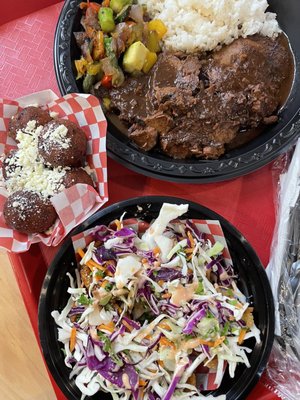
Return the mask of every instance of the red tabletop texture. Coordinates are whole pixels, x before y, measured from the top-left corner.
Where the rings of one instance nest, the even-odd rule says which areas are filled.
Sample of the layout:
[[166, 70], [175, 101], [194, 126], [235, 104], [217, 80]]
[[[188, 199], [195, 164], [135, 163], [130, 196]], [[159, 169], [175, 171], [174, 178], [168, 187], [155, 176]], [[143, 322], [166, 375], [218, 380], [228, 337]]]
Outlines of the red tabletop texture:
[[[269, 165], [249, 175], [221, 183], [192, 185], [188, 184], [170, 183], [143, 176], [129, 170], [109, 158], [108, 166], [109, 201], [107, 205], [121, 200], [143, 195], [166, 195], [175, 196], [191, 200], [201, 204], [220, 214], [231, 222], [246, 238], [257, 252], [262, 262], [266, 266], [269, 259], [271, 242], [275, 223], [275, 209], [274, 202], [276, 191], [276, 182], [273, 165]], [[63, 2], [57, 4], [56, 0], [29, 0], [25, 1], [14, 1], [11, 7], [6, 1], [6, 6], [0, 15], [0, 64], [0, 97], [15, 99], [21, 96], [45, 89], [51, 89], [59, 95], [59, 91], [56, 82], [53, 64], [53, 45], [54, 33], [57, 21]], [[41, 285], [47, 268], [56, 250], [37, 245], [33, 245], [29, 252], [18, 255], [11, 254], [10, 256], [17, 280], [34, 330], [37, 336], [37, 311], [38, 301]], [[278, 398], [259, 382], [247, 399], [252, 400], [274, 400]], [[53, 382], [58, 400], [65, 398]]]

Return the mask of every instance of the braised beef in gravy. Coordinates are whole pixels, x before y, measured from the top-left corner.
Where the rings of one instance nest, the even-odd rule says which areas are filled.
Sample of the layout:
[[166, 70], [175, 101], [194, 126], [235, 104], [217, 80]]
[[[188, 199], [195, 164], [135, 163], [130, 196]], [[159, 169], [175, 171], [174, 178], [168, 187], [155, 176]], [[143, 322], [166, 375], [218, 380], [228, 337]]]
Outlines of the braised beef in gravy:
[[263, 127], [278, 122], [278, 111], [286, 99], [293, 79], [293, 59], [286, 37], [282, 34], [276, 39], [255, 35], [250, 37], [237, 39], [231, 44], [223, 47], [218, 51], [207, 54], [195, 54], [191, 55], [162, 53], [149, 74], [137, 77], [128, 77], [122, 87], [107, 91], [103, 88], [98, 89], [95, 94], [101, 97], [105, 96], [111, 98], [111, 109], [128, 127], [129, 137], [141, 148], [147, 151], [157, 147], [171, 157], [179, 159], [198, 157], [209, 159], [217, 159], [228, 149], [241, 144], [263, 131]]

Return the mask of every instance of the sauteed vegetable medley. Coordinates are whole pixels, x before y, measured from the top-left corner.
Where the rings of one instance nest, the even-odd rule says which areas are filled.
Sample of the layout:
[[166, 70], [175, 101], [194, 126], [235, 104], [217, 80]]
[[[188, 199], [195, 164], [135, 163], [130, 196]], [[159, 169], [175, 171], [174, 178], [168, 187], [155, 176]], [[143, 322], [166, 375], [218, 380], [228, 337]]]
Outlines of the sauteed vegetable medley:
[[165, 26], [161, 20], [146, 20], [145, 11], [141, 5], [133, 4], [132, 0], [105, 0], [100, 4], [93, 2], [86, 2], [80, 3], [80, 8], [84, 11], [81, 21], [84, 31], [74, 33], [76, 41], [81, 50], [81, 58], [74, 61], [77, 72], [77, 79], [84, 77], [83, 88], [85, 92], [89, 92], [94, 84], [108, 88], [121, 86], [125, 79], [123, 71], [129, 74], [137, 75], [149, 72], [157, 60], [157, 55], [161, 50], [160, 41], [167, 31]]

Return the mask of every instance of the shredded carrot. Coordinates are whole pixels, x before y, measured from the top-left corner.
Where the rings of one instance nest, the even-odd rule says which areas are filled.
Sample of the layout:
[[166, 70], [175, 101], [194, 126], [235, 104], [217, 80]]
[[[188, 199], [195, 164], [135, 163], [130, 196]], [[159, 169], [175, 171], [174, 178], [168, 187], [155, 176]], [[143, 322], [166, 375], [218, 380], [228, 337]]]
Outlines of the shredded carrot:
[[133, 329], [134, 328], [130, 325], [124, 320], [122, 320], [122, 324], [131, 332]]
[[148, 260], [146, 258], [142, 258], [142, 261], [141, 259], [142, 264], [144, 264], [148, 263]]
[[79, 249], [78, 247], [77, 252], [80, 256], [82, 258], [83, 258], [85, 254], [83, 250], [80, 248]]
[[122, 229], [122, 225], [120, 221], [117, 219], [115, 220], [114, 221], [114, 222], [117, 228], [117, 230], [121, 230]]
[[164, 281], [163, 280], [159, 280], [157, 283], [159, 284], [157, 285], [163, 286], [164, 285]]
[[101, 329], [106, 330], [110, 332], [113, 333], [115, 328], [115, 325], [113, 321], [111, 321], [107, 324], [102, 324], [97, 327], [98, 328], [96, 329], [103, 330]]
[[162, 298], [167, 299], [171, 297], [171, 294], [170, 293], [166, 293], [162, 295]]
[[147, 384], [147, 382], [145, 380], [141, 379], [139, 379], [139, 386], [142, 387], [146, 386]]
[[190, 231], [187, 231], [187, 235], [189, 239], [192, 249], [193, 248], [195, 244], [194, 240]]
[[214, 347], [214, 343], [213, 341], [209, 341], [199, 338], [194, 338], [196, 339], [191, 339], [184, 343], [183, 347], [185, 347], [187, 349], [194, 348], [200, 345], [206, 345], [210, 347]]
[[104, 288], [110, 283], [106, 280], [104, 280], [101, 285], [101, 286], [99, 287]]
[[162, 360], [158, 360], [158, 364], [162, 367], [164, 367], [164, 364]]
[[160, 249], [158, 246], [154, 248], [153, 251], [154, 256], [158, 256], [160, 253]]
[[244, 340], [247, 330], [245, 329], [241, 329], [238, 339], [238, 344], [242, 344]]
[[224, 342], [225, 338], [225, 336], [223, 336], [221, 337], [214, 342], [214, 346], [212, 347], [217, 347], [219, 345]]
[[93, 267], [99, 269], [103, 271], [106, 271], [106, 268], [97, 263], [93, 260], [90, 260], [85, 264], [92, 269]]
[[172, 347], [174, 350], [175, 348], [175, 347], [174, 343], [173, 343], [163, 336], [162, 336], [159, 341], [159, 342], [161, 346], [165, 346]]
[[69, 347], [71, 352], [73, 352], [75, 348], [76, 340], [76, 329], [74, 326], [71, 331], [70, 342], [70, 343]]
[[148, 335], [146, 335], [145, 338], [147, 340], [151, 340], [152, 338], [152, 336]]
[[165, 322], [160, 322], [158, 326], [163, 329], [170, 331], [171, 331], [171, 329], [169, 325]]
[[185, 251], [186, 254], [193, 253], [193, 249], [191, 248], [187, 248]]
[[110, 0], [103, 0], [102, 5], [104, 7], [109, 7], [110, 3]]
[[209, 347], [214, 347], [215, 342], [209, 341], [202, 339], [198, 338], [200, 339], [197, 339], [199, 343], [199, 344], [203, 345], [207, 345]]
[[115, 276], [114, 275], [113, 273], [108, 270], [106, 270], [106, 274], [111, 277]]

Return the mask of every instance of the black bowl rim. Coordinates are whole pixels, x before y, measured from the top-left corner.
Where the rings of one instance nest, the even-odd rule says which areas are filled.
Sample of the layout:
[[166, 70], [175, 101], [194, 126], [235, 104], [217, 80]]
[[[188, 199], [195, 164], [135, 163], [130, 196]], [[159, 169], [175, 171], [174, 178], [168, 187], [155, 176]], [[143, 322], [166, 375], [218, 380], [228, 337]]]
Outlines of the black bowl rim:
[[[128, 168], [144, 175], [168, 181], [187, 183], [207, 183], [224, 181], [248, 174], [268, 164], [294, 144], [300, 130], [300, 110], [299, 108], [284, 127], [271, 138], [257, 147], [243, 154], [218, 160], [200, 160], [196, 163], [182, 160], [160, 159], [137, 148], [128, 141], [118, 138], [109, 131], [111, 126], [108, 120], [107, 145], [107, 151], [109, 156]], [[54, 42], [54, 64], [56, 77], [60, 91], [63, 95], [79, 91], [72, 70], [72, 64], [69, 55], [69, 45], [72, 33], [72, 20], [76, 14], [80, 0], [66, 0], [57, 23]], [[294, 78], [297, 79], [297, 73]]]
[[266, 367], [271, 351], [274, 339], [275, 320], [274, 303], [273, 296], [268, 278], [259, 258], [250, 244], [242, 234], [228, 221], [220, 215], [206, 207], [187, 199], [169, 196], [142, 196], [124, 200], [109, 206], [97, 212], [76, 228], [69, 234], [66, 240], [57, 253], [48, 269], [43, 283], [39, 300], [38, 311], [38, 329], [40, 342], [42, 350], [47, 366], [56, 382], [65, 395], [70, 399], [76, 399], [67, 389], [64, 382], [57, 369], [55, 364], [52, 359], [51, 354], [47, 345], [47, 338], [43, 329], [47, 324], [46, 300], [48, 295], [47, 288], [60, 260], [71, 244], [71, 236], [75, 235], [87, 229], [94, 223], [99, 220], [104, 216], [118, 209], [122, 210], [129, 206], [147, 203], [162, 203], [167, 202], [176, 204], [183, 203], [188, 204], [201, 213], [205, 214], [207, 219], [219, 220], [221, 225], [226, 227], [234, 237], [242, 243], [245, 250], [254, 261], [257, 272], [262, 283], [265, 289], [265, 296], [267, 312], [267, 318], [266, 337], [260, 355], [260, 361], [251, 378], [245, 384], [237, 399], [235, 400], [241, 400], [245, 398], [257, 383]]

